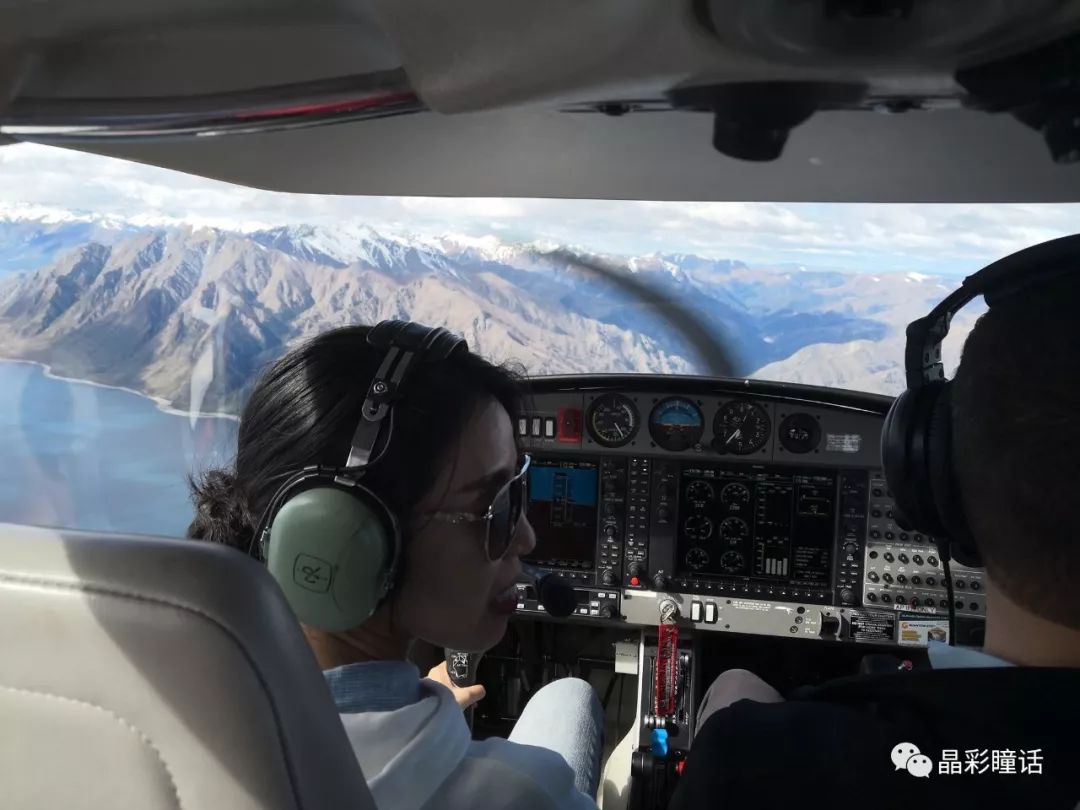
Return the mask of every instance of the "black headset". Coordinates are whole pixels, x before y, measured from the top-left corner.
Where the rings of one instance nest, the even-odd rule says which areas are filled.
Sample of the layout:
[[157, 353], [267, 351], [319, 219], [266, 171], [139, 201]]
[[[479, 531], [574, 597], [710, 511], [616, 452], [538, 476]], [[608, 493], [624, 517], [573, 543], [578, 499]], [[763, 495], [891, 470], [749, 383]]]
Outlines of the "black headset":
[[953, 558], [965, 566], [980, 567], [982, 560], [961, 503], [952, 461], [951, 382], [945, 379], [940, 348], [949, 330], [951, 319], [964, 305], [981, 295], [991, 309], [1023, 291], [1080, 271], [1080, 235], [1071, 235], [1021, 250], [993, 263], [969, 277], [927, 315], [908, 325], [905, 361], [907, 389], [893, 402], [885, 420], [880, 441], [885, 477], [901, 515], [918, 530], [933, 536], [943, 562]]
[[300, 622], [329, 632], [352, 629], [370, 617], [395, 586], [400, 561], [401, 539], [398, 519], [382, 500], [361, 482], [367, 469], [377, 463], [387, 451], [393, 432], [393, 410], [411, 369], [424, 362], [440, 362], [469, 349], [464, 339], [445, 330], [405, 321], [384, 321], [369, 329], [367, 343], [386, 352], [375, 375], [368, 385], [359, 420], [353, 435], [348, 456], [340, 467], [310, 466], [295, 472], [281, 485], [269, 503], [254, 534], [249, 552], [265, 560], [269, 571], [278, 582]]

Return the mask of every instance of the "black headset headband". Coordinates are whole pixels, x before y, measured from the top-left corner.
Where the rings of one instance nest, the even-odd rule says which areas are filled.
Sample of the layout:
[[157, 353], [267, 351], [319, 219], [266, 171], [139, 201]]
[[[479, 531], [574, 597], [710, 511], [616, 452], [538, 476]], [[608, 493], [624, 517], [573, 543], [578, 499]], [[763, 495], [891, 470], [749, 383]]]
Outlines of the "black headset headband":
[[348, 456], [344, 468], [352, 470], [364, 468], [371, 462], [371, 455], [384, 432], [385, 418], [389, 415], [390, 428], [385, 433], [387, 440], [393, 429], [392, 404], [398, 398], [401, 385], [413, 361], [428, 362], [441, 362], [456, 352], [467, 349], [466, 340], [442, 328], [433, 328], [410, 322], [393, 320], [380, 322], [368, 332], [367, 344], [386, 350], [386, 354], [368, 387], [359, 421], [353, 435]]
[[1080, 234], [1055, 239], [1018, 251], [991, 264], [965, 279], [960, 287], [940, 302], [928, 315], [913, 322], [906, 328], [907, 342], [905, 352], [906, 386], [910, 391], [931, 382], [944, 379], [944, 370], [941, 358], [941, 345], [948, 333], [953, 316], [969, 302], [981, 294], [990, 308], [1021, 291], [1067, 274], [1080, 271]]

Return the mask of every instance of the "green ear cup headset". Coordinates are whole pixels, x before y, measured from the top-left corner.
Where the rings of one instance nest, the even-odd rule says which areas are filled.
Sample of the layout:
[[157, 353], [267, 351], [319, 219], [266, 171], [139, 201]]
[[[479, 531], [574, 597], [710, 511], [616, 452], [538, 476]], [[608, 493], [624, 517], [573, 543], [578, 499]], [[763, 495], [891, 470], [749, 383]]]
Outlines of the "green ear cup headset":
[[363, 474], [385, 454], [393, 434], [393, 408], [410, 370], [420, 363], [440, 362], [468, 348], [465, 340], [445, 330], [402, 321], [381, 321], [367, 335], [368, 344], [387, 351], [369, 386], [347, 458], [341, 467], [311, 466], [297, 471], [282, 484], [269, 503], [254, 534], [250, 550], [266, 561], [268, 570], [278, 582], [297, 617], [303, 624], [336, 633], [353, 628], [369, 618], [394, 587], [400, 561], [401, 541], [398, 520], [382, 500], [363, 485]]

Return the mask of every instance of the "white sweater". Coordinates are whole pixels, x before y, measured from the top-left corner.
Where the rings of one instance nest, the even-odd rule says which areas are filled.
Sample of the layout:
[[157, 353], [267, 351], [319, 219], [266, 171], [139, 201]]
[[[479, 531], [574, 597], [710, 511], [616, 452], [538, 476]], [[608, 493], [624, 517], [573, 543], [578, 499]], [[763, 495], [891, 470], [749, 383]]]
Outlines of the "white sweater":
[[[379, 810], [472, 810], [476, 808], [495, 810], [596, 810], [596, 802], [575, 788], [573, 770], [559, 754], [544, 748], [514, 743], [497, 737], [473, 742], [463, 714], [449, 689], [429, 679], [419, 680], [414, 668], [410, 668], [419, 685], [418, 700], [398, 708], [381, 711], [360, 711], [341, 714], [342, 721]], [[409, 691], [412, 684], [395, 684]]]

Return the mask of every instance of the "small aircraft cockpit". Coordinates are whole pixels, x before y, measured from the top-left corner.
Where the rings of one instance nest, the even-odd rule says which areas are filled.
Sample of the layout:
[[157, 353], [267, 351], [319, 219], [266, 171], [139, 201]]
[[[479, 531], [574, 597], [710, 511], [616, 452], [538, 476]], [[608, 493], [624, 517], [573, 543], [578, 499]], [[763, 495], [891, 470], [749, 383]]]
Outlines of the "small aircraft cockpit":
[[1080, 621], [1069, 592], [1080, 563], [1071, 516], [1078, 380], [1068, 306], [1080, 286], [1080, 1], [728, 0], [432, 3], [427, 0], [15, 3], [0, 7], [0, 808], [13, 808], [598, 808], [624, 810], [841, 805], [1080, 808], [1069, 719], [1080, 707]]

